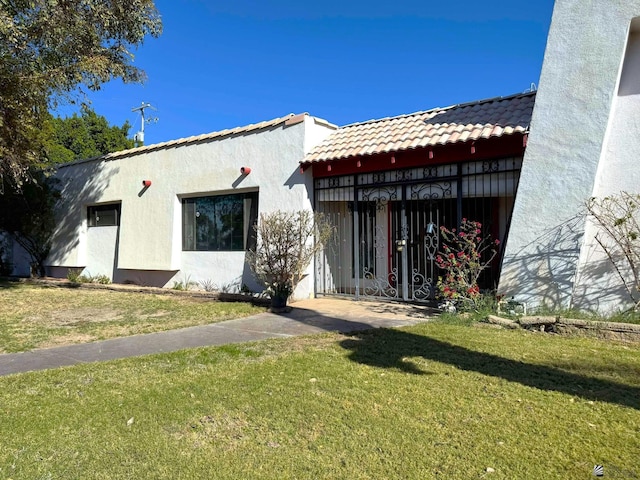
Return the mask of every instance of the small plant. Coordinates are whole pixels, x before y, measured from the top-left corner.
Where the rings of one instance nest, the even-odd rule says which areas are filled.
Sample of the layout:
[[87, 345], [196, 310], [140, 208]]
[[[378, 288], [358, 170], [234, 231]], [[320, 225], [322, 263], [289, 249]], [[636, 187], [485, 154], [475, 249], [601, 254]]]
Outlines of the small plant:
[[103, 275], [93, 276], [89, 273], [85, 274], [82, 274], [83, 268], [70, 268], [67, 273], [66, 279], [73, 284], [90, 283], [96, 283], [107, 284], [112, 282], [107, 275]]
[[67, 272], [67, 273], [66, 277], [69, 282], [73, 284], [78, 284], [82, 283], [81, 278], [82, 277], [81, 273], [83, 269], [81, 268], [70, 268]]
[[185, 275], [182, 281], [174, 281], [173, 290], [187, 291], [191, 289], [199, 283], [196, 282], [191, 280], [191, 275]]
[[209, 292], [215, 292], [219, 290], [217, 284], [210, 279], [206, 279], [206, 280], [201, 281], [200, 280], [199, 285], [204, 291]]
[[103, 275], [99, 275], [93, 278], [93, 281], [96, 283], [105, 285], [111, 283], [111, 279], [106, 275], [102, 274]]
[[458, 311], [476, 310], [484, 301], [478, 285], [478, 280], [482, 272], [491, 262], [497, 253], [498, 240], [491, 242], [489, 236], [483, 236], [481, 223], [463, 218], [459, 229], [449, 229], [443, 226], [439, 229], [444, 242], [442, 250], [436, 257], [436, 264], [445, 274], [438, 279], [437, 287], [441, 297], [446, 302], [453, 303]]

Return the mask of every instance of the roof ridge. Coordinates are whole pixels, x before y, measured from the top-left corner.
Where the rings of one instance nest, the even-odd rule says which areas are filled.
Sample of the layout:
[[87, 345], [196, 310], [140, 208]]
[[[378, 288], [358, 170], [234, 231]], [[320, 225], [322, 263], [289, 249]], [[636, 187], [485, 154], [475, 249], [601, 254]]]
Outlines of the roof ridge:
[[385, 117], [377, 119], [372, 119], [360, 122], [356, 122], [339, 127], [339, 129], [347, 128], [398, 119], [406, 118], [419, 115], [432, 113], [438, 111], [442, 111], [471, 106], [494, 102], [514, 99], [518, 97], [524, 97], [536, 95], [537, 91], [532, 91], [530, 92], [518, 93], [505, 96], [497, 96], [474, 101], [450, 105], [443, 107], [436, 107], [426, 110], [418, 111], [411, 113]]
[[299, 116], [309, 116], [309, 112], [304, 112], [297, 114], [291, 113], [283, 116], [268, 120], [230, 128], [192, 136], [175, 139], [157, 143], [109, 153], [95, 157], [77, 160], [72, 162], [61, 164], [57, 167], [58, 169], [77, 164], [87, 162], [103, 160], [109, 160], [119, 158], [181, 145], [185, 145], [204, 141], [212, 139], [218, 139], [249, 131], [262, 129], [278, 125]]
[[499, 137], [517, 134], [526, 135], [530, 126], [531, 116], [537, 91], [488, 98], [449, 106], [351, 124], [340, 128], [311, 150], [301, 163], [310, 163], [391, 152], [396, 152]]

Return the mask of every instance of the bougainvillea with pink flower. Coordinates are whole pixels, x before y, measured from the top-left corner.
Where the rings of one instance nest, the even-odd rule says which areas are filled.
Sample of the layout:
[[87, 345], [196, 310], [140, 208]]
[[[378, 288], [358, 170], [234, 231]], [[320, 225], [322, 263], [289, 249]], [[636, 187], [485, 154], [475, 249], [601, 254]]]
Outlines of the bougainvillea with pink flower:
[[443, 299], [453, 302], [464, 309], [474, 307], [481, 294], [478, 284], [478, 280], [483, 270], [487, 268], [498, 253], [499, 240], [492, 241], [489, 235], [482, 235], [482, 223], [463, 218], [459, 228], [448, 229], [444, 226], [440, 227], [441, 242], [442, 248], [436, 257], [436, 263], [443, 273], [439, 278], [437, 285], [438, 290]]

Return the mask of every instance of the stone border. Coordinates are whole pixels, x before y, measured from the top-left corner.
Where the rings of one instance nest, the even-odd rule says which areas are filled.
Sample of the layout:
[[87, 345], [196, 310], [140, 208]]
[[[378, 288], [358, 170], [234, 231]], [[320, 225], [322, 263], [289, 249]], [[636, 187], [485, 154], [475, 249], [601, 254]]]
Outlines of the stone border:
[[515, 319], [510, 319], [489, 314], [485, 320], [489, 323], [512, 329], [524, 329], [563, 334], [585, 334], [604, 338], [629, 342], [640, 343], [640, 325], [635, 324], [564, 318], [557, 316], [525, 316]]

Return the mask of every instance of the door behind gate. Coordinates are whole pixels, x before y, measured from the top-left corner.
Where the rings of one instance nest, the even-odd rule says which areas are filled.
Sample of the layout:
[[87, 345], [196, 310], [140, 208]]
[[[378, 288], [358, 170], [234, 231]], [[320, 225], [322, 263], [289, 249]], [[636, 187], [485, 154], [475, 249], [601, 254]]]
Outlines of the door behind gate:
[[438, 274], [435, 261], [440, 243], [440, 225], [456, 219], [456, 202], [451, 197], [451, 185], [434, 183], [392, 187], [362, 189], [361, 198], [366, 200], [358, 204], [358, 260], [360, 264], [359, 294], [364, 297], [393, 299], [418, 302], [434, 300]]

